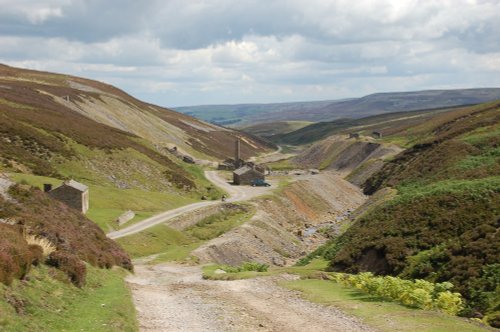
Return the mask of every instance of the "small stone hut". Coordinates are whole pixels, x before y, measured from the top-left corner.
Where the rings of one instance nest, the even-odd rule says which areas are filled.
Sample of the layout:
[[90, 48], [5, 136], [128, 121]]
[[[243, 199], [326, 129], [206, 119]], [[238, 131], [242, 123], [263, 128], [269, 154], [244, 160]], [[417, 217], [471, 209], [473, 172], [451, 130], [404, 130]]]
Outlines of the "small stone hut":
[[259, 171], [254, 168], [247, 165], [244, 166], [239, 168], [233, 172], [233, 183], [237, 185], [250, 185], [253, 180], [255, 180], [260, 179], [264, 181], [265, 179], [265, 175]]
[[373, 131], [372, 133], [372, 137], [373, 137], [377, 139], [378, 139], [382, 138], [382, 134], [381, 132]]
[[349, 138], [354, 138], [358, 139], [360, 136], [360, 134], [358, 133], [349, 133]]
[[83, 184], [73, 180], [67, 180], [60, 186], [56, 188], [52, 189], [50, 185], [44, 185], [44, 190], [52, 197], [81, 212], [85, 214], [89, 208], [89, 190], [87, 186]]

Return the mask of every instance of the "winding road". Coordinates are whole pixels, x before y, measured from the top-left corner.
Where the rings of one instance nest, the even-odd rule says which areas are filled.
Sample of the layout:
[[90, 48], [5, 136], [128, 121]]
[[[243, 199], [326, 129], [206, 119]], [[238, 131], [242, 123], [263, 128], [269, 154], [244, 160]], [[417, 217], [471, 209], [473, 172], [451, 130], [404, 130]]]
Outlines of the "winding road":
[[[223, 203], [220, 201], [201, 201], [174, 209], [166, 211], [125, 228], [108, 233], [107, 236], [112, 239], [116, 239], [137, 233], [154, 226], [166, 222], [171, 219], [188, 212], [194, 211], [205, 207]], [[222, 189], [228, 193], [229, 197], [225, 202], [232, 202], [248, 200], [266, 193], [270, 191], [272, 187], [233, 186], [226, 180], [221, 177], [217, 171], [205, 171], [205, 177], [216, 186]]]

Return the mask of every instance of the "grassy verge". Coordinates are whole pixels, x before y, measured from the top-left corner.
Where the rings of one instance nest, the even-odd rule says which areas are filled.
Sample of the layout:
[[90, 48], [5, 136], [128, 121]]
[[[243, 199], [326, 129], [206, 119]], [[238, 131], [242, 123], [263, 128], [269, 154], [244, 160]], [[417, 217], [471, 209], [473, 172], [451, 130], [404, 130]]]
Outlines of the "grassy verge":
[[184, 252], [183, 248], [194, 245], [196, 241], [182, 232], [173, 229], [164, 224], [160, 224], [140, 232], [117, 240], [117, 241], [127, 252], [130, 256], [135, 258], [148, 256], [156, 254], [168, 252], [170, 256], [177, 258], [176, 260], [181, 260], [185, 258]]
[[354, 289], [345, 287], [331, 281], [307, 279], [307, 280], [285, 281], [281, 282], [281, 286], [294, 290], [300, 291], [306, 299], [318, 303], [325, 305], [332, 305], [342, 310], [347, 313], [361, 318], [366, 324], [383, 331], [407, 331], [434, 332], [467, 331], [471, 332], [487, 331], [488, 329], [468, 320], [435, 311], [428, 311], [413, 309], [394, 303], [381, 301], [379, 298], [371, 296]]
[[296, 266], [279, 268], [273, 267], [264, 272], [249, 271], [221, 273], [217, 270], [224, 270], [225, 266], [221, 265], [212, 265], [203, 267], [203, 278], [211, 280], [233, 280], [276, 275], [286, 273], [299, 275], [302, 279], [291, 281], [281, 281], [280, 285], [289, 289], [300, 291], [305, 298], [311, 301], [325, 305], [332, 305], [351, 315], [361, 318], [366, 324], [382, 331], [420, 331], [424, 332], [475, 331], [487, 331], [488, 329], [475, 322], [435, 311], [429, 311], [414, 309], [392, 302], [387, 302], [382, 299], [328, 280], [323, 280], [327, 273], [323, 272], [329, 262], [321, 259], [315, 259], [305, 266]]
[[137, 331], [138, 327], [135, 317], [135, 311], [131, 298], [130, 292], [123, 280], [126, 272], [120, 269], [103, 270], [88, 266], [87, 285], [80, 289], [65, 281], [66, 277], [59, 271], [45, 266], [41, 266], [31, 271], [29, 281], [16, 281], [10, 288], [0, 284], [0, 330], [5, 331], [130, 331]]
[[136, 258], [154, 255], [158, 256], [150, 263], [156, 263], [168, 261], [182, 261], [188, 259], [191, 252], [207, 241], [215, 238], [250, 219], [255, 210], [248, 205], [234, 205], [234, 209], [228, 209], [218, 212], [203, 219], [194, 225], [182, 231], [175, 230], [164, 224], [157, 225], [146, 230], [117, 240], [121, 245], [132, 257]]
[[[89, 218], [100, 226], [106, 232], [112, 229], [118, 228], [115, 219], [127, 210], [131, 210], [136, 213], [136, 217], [126, 225], [127, 226], [160, 212], [172, 209], [195, 202], [195, 199], [171, 193], [159, 192], [153, 192], [136, 189], [119, 189], [115, 187], [89, 184], [89, 192], [90, 208], [87, 214]], [[61, 185], [62, 181], [58, 179], [47, 177], [16, 173], [10, 173], [9, 175], [14, 181], [34, 186], [42, 189], [44, 183], [49, 183], [55, 186]]]

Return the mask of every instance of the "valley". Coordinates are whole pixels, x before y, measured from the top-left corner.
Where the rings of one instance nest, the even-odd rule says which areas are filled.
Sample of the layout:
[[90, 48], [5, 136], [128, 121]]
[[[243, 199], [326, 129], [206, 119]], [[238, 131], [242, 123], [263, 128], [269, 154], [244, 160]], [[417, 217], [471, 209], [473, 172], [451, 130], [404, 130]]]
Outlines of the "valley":
[[[481, 101], [472, 97], [473, 91], [447, 92], [432, 92], [380, 95], [338, 102], [360, 110], [352, 119], [331, 119], [307, 108], [307, 118], [284, 119], [267, 114], [268, 122], [237, 130], [223, 127], [138, 100], [105, 83], [69, 76], [13, 68], [0, 65], [0, 330], [71, 330], [71, 319], [80, 330], [105, 331], [332, 331], [489, 331], [498, 326], [498, 264], [500, 257], [498, 238], [500, 198], [498, 141], [500, 105], [498, 100], [473, 106], [456, 106]], [[89, 188], [89, 211], [84, 215], [42, 192], [46, 183], [56, 187], [72, 178]], [[263, 180], [235, 186], [236, 175], [229, 167], [259, 173]], [[383, 112], [373, 106], [383, 98], [398, 106]], [[440, 97], [438, 105], [418, 101], [431, 95]], [[132, 212], [131, 220], [118, 224], [117, 217]], [[92, 307], [88, 315], [81, 314], [84, 306]], [[496, 91], [480, 91], [483, 96]]]

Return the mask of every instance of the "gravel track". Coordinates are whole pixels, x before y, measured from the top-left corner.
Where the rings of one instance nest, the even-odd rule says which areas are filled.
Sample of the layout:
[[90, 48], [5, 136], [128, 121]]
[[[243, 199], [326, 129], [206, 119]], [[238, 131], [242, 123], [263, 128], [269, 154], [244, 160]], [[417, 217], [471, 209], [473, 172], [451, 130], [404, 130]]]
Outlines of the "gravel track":
[[209, 281], [201, 279], [201, 268], [197, 266], [189, 266], [173, 264], [164, 264], [154, 266], [136, 265], [135, 275], [127, 278], [132, 291], [138, 314], [141, 331], [295, 331], [373, 331], [357, 320], [332, 307], [317, 305], [302, 299], [297, 292], [290, 291], [277, 286], [277, 281], [294, 279], [295, 276], [286, 275], [274, 277], [229, 281]]

